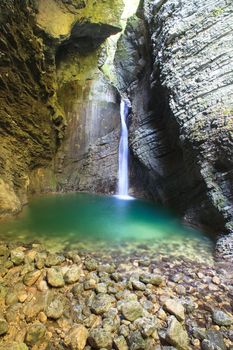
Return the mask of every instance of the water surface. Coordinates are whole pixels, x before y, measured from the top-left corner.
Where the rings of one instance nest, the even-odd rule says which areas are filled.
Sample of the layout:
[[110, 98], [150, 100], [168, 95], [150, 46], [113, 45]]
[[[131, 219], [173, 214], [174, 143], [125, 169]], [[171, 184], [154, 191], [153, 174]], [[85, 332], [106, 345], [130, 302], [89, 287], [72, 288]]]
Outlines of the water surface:
[[25, 208], [22, 213], [15, 218], [1, 223], [0, 234], [1, 239], [27, 239], [68, 238], [72, 241], [89, 240], [119, 241], [126, 240], [142, 240], [171, 239], [175, 237], [198, 238], [207, 239], [197, 231], [183, 227], [176, 218], [169, 214], [164, 210], [148, 202], [140, 200], [122, 200], [113, 196], [109, 196], [93, 195], [85, 193], [73, 193], [71, 194], [62, 194], [50, 195], [33, 198]]

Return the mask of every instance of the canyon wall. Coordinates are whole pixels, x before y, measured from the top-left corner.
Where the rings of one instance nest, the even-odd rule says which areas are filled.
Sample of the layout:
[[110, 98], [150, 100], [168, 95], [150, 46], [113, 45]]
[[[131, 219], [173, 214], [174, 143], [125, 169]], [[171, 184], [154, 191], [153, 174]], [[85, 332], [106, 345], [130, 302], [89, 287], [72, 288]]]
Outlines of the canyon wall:
[[61, 0], [9, 0], [0, 3], [0, 75], [1, 99], [0, 112], [1, 116], [0, 189], [0, 215], [18, 212], [27, 201], [29, 193], [74, 190], [112, 191], [115, 185], [117, 158], [116, 154], [119, 113], [117, 91], [108, 84], [100, 70], [106, 55], [103, 44], [106, 38], [121, 31], [120, 19], [124, 6], [123, 0], [116, 0], [106, 3], [105, 1], [81, 0], [65, 1]]
[[141, 4], [136, 17], [131, 18], [124, 34], [119, 42], [115, 62], [116, 69], [118, 73], [118, 84], [120, 89], [128, 94], [132, 101], [132, 109], [130, 133], [130, 143], [135, 166], [135, 182], [144, 183], [144, 190], [156, 200], [177, 211], [186, 221], [217, 233], [231, 232], [233, 227], [233, 138], [233, 83], [233, 56], [232, 41], [233, 5], [231, 1], [194, 1], [184, 0], [176, 2], [167, 0], [153, 1], [144, 0]]

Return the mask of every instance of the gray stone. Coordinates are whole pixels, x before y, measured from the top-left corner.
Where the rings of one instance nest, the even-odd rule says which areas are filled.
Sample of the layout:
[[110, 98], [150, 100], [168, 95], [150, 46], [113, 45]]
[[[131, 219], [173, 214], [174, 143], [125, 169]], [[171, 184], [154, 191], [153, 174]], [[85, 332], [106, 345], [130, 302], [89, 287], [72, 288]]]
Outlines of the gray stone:
[[81, 273], [82, 271], [80, 267], [76, 265], [72, 265], [74, 266], [71, 266], [65, 274], [64, 277], [65, 282], [69, 284], [71, 284], [77, 282], [80, 278]]
[[104, 283], [98, 283], [96, 287], [96, 292], [99, 293], [107, 293], [107, 285]]
[[99, 294], [95, 296], [91, 305], [91, 310], [97, 315], [99, 315], [104, 313], [108, 311], [112, 306], [114, 301], [113, 297], [112, 297], [107, 294]]
[[143, 309], [140, 303], [136, 301], [131, 301], [127, 302], [123, 302], [122, 307], [121, 305], [121, 310], [123, 315], [126, 319], [130, 321], [134, 321], [140, 317], [143, 316]]
[[59, 268], [49, 268], [47, 272], [47, 280], [49, 284], [53, 287], [62, 287], [66, 284], [65, 283], [62, 272], [61, 271]]
[[184, 321], [185, 317], [185, 310], [182, 304], [178, 301], [174, 299], [169, 299], [165, 301], [163, 308], [171, 314], [172, 314], [180, 321]]
[[223, 336], [221, 333], [221, 332], [213, 330], [208, 330], [205, 338], [202, 342], [202, 349], [205, 350], [226, 350], [226, 345], [225, 345]]
[[86, 345], [88, 336], [88, 332], [87, 328], [82, 325], [76, 325], [71, 328], [66, 336], [64, 341], [66, 346], [70, 346], [68, 347], [72, 350], [82, 350], [85, 348], [86, 350]]
[[62, 316], [64, 309], [64, 305], [62, 301], [58, 299], [54, 299], [51, 303], [50, 302], [46, 309], [46, 314], [48, 318], [55, 319], [55, 320], [60, 318]]
[[218, 325], [221, 326], [229, 326], [233, 324], [233, 319], [232, 315], [229, 315], [224, 312], [221, 310], [214, 310], [212, 314], [213, 322]]
[[9, 342], [1, 344], [0, 345], [0, 350], [28, 350], [28, 348], [26, 344], [22, 342], [18, 342], [14, 341], [13, 342]]
[[111, 349], [112, 343], [112, 334], [109, 332], [108, 332], [101, 328], [96, 328], [92, 330], [91, 330], [88, 340], [89, 344], [95, 349], [100, 349], [102, 348]]
[[90, 271], [94, 271], [98, 269], [98, 261], [92, 258], [89, 258], [85, 260], [84, 264], [87, 270]]
[[140, 281], [142, 281], [142, 282], [147, 284], [151, 284], [155, 286], [159, 286], [164, 282], [164, 278], [163, 277], [159, 275], [149, 274], [142, 274], [144, 275], [140, 275]]
[[168, 327], [165, 336], [166, 341], [171, 345], [176, 347], [179, 350], [188, 350], [190, 349], [189, 344], [189, 340], [188, 335], [186, 331], [183, 327], [181, 323], [174, 317], [176, 316], [172, 316], [169, 318]]
[[36, 344], [40, 341], [42, 340], [45, 335], [46, 331], [46, 326], [38, 322], [35, 323], [30, 325], [27, 331], [26, 336], [26, 344], [30, 346], [32, 346]]
[[2, 318], [0, 318], [0, 335], [3, 335], [7, 333], [8, 329], [8, 324], [6, 320]]
[[139, 331], [131, 332], [128, 338], [128, 341], [130, 350], [144, 350], [146, 347], [146, 343], [145, 339], [144, 339]]
[[140, 331], [144, 337], [148, 337], [151, 336], [158, 327], [159, 325], [157, 320], [156, 317], [152, 316], [148, 317], [146, 317], [140, 318], [135, 321], [135, 324]]
[[12, 249], [10, 256], [12, 262], [16, 265], [21, 265], [24, 261], [25, 255], [22, 249], [18, 248], [17, 248], [13, 250]]
[[114, 346], [116, 350], [127, 350], [129, 349], [125, 338], [123, 337], [125, 336], [119, 336], [115, 338], [114, 337], [113, 342]]
[[131, 282], [134, 289], [144, 291], [146, 288], [145, 284], [137, 280], [132, 280]]
[[49, 254], [46, 259], [45, 262], [45, 266], [48, 267], [59, 265], [63, 262], [65, 261], [65, 257], [63, 255], [55, 254]]
[[41, 275], [41, 271], [37, 270], [33, 270], [35, 271], [29, 272], [24, 276], [23, 281], [26, 286], [31, 286], [38, 280]]

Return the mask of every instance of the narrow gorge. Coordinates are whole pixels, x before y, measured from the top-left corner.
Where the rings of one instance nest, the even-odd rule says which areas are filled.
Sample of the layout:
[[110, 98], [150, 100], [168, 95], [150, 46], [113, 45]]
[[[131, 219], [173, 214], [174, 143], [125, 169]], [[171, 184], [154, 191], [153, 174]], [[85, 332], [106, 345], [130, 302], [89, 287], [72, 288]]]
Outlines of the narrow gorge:
[[0, 7], [0, 289], [0, 350], [92, 350], [158, 350], [178, 349], [233, 350], [233, 276], [232, 271], [233, 243], [233, 0], [1, 0]]

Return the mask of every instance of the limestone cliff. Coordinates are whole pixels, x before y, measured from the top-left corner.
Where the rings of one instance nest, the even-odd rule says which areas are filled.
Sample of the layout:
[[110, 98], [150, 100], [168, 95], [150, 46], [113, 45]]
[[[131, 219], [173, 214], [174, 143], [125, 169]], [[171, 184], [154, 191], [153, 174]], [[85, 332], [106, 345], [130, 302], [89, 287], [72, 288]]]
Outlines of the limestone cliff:
[[144, 183], [144, 189], [157, 200], [176, 210], [186, 221], [203, 226], [218, 233], [232, 230], [233, 218], [233, 165], [232, 161], [233, 157], [233, 105], [232, 101], [233, 89], [233, 59], [232, 38], [233, 6], [231, 1], [195, 1], [183, 0], [175, 2], [169, 0], [153, 1], [145, 0], [140, 7], [137, 18], [133, 18], [129, 21], [125, 34], [119, 42], [115, 62], [118, 73], [120, 89], [128, 93], [132, 101], [133, 110], [130, 134], [131, 147], [137, 171], [135, 175], [137, 182]]
[[[87, 159], [80, 166], [97, 176], [96, 167], [101, 168], [101, 161], [90, 169], [88, 165], [88, 158], [103, 158], [111, 154], [112, 160], [109, 170], [115, 161], [116, 135], [113, 130], [116, 124], [116, 91], [108, 86], [99, 69], [103, 50], [99, 48], [107, 37], [120, 31], [120, 20], [123, 9], [123, 0], [116, 0], [106, 3], [105, 1], [81, 0], [66, 1], [60, 0], [12, 0], [0, 2], [0, 83], [1, 91], [0, 120], [1, 126], [0, 179], [0, 215], [19, 211], [27, 199], [28, 193], [73, 189], [91, 189], [107, 185], [102, 181], [107, 172], [99, 170], [99, 179], [94, 187], [93, 180], [87, 180], [89, 185], [82, 180], [78, 176], [79, 168], [72, 167], [76, 150], [78, 159]], [[100, 80], [100, 89], [113, 91], [105, 105], [102, 96], [98, 105], [96, 97], [93, 106], [91, 102], [93, 95], [90, 87]], [[98, 110], [95, 126], [100, 123], [90, 136], [93, 144], [91, 152], [88, 151], [89, 135], [86, 139], [82, 133], [88, 133], [89, 121], [93, 127], [94, 108]], [[74, 130], [77, 120], [85, 119], [85, 115], [90, 117], [85, 120], [86, 130], [83, 125], [77, 128], [78, 137]], [[63, 158], [72, 159], [61, 165], [62, 149], [69, 148]], [[117, 169], [113, 168], [112, 175], [110, 186], [114, 183]], [[109, 133], [109, 142], [115, 140], [112, 146], [102, 146], [107, 144], [106, 137]], [[82, 143], [83, 149], [81, 155], [76, 147], [78, 143]], [[112, 121], [102, 121], [110, 116]], [[87, 101], [89, 105], [84, 112]], [[61, 169], [65, 169], [61, 175]]]

